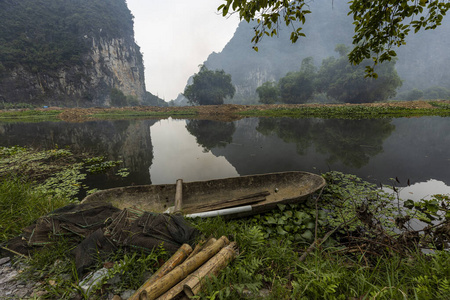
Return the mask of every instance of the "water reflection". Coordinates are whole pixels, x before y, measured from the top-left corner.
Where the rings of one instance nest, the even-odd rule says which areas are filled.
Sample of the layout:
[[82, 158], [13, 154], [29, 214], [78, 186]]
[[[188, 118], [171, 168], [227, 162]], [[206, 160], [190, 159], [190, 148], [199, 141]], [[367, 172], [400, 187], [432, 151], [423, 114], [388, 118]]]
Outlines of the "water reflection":
[[313, 129], [313, 141], [318, 152], [328, 155], [327, 163], [334, 164], [340, 160], [344, 165], [357, 168], [360, 168], [369, 163], [370, 159], [383, 151], [383, 143], [391, 134], [394, 130], [395, 126], [391, 124], [391, 120], [383, 119], [379, 120], [325, 120], [316, 124]]
[[207, 151], [215, 147], [223, 147], [227, 144], [232, 143], [232, 136], [235, 131], [235, 124], [231, 122], [224, 122], [208, 120], [188, 120], [187, 123], [186, 128], [190, 134], [196, 137], [196, 142], [200, 145]]
[[[208, 149], [208, 147], [220, 147], [223, 140], [231, 139], [231, 135], [234, 127], [233, 123], [216, 124], [216, 122], [210, 121], [188, 121], [172, 120], [163, 120], [155, 124], [150, 128], [152, 141], [153, 145], [154, 161], [149, 170], [153, 184], [175, 183], [178, 178], [181, 178], [185, 181], [205, 180], [219, 178], [239, 176], [235, 168], [222, 156], [214, 156]], [[198, 136], [195, 137], [189, 133], [188, 130]]]
[[260, 119], [256, 130], [264, 135], [268, 136], [275, 134], [285, 142], [288, 143], [294, 143], [296, 146], [297, 153], [301, 155], [305, 155], [308, 148], [312, 145], [313, 135], [313, 129], [318, 120], [312, 119], [294, 119], [282, 118], [280, 119]]
[[281, 119], [261, 119], [256, 129], [264, 135], [268, 135], [275, 134], [286, 143], [295, 143], [298, 154], [305, 155], [308, 148], [314, 145], [317, 152], [327, 155], [326, 163], [331, 164], [340, 161], [347, 166], [359, 168], [367, 164], [371, 158], [381, 152], [383, 142], [392, 132], [395, 128], [390, 122], [390, 120], [345, 120], [293, 119], [283, 118]]
[[400, 198], [405, 200], [410, 199], [414, 201], [418, 201], [422, 199], [426, 199], [428, 200], [432, 199], [432, 196], [436, 194], [450, 194], [450, 186], [447, 186], [444, 182], [432, 179], [428, 180], [429, 181], [418, 183], [398, 189]]
[[93, 186], [101, 188], [111, 187], [116, 185], [149, 184], [151, 180], [148, 173], [142, 166], [151, 165], [153, 160], [152, 145], [149, 129], [156, 121], [152, 120], [136, 121], [96, 121], [80, 123], [52, 122], [7, 124], [0, 124], [0, 146], [11, 146], [15, 145], [49, 149], [56, 147], [69, 147], [74, 151], [90, 153], [96, 155], [102, 155], [111, 160], [124, 160], [124, 166], [130, 170], [130, 176], [124, 181], [118, 178], [105, 178], [105, 176], [89, 176]]
[[310, 119], [246, 119], [237, 121], [232, 143], [223, 148], [215, 148], [211, 150], [214, 154], [225, 156], [241, 175], [279, 171], [296, 170], [304, 170], [319, 173], [335, 170], [355, 174], [366, 180], [376, 183], [389, 183], [391, 178], [397, 177], [404, 181], [410, 179], [411, 183], [427, 181], [431, 178], [450, 184], [450, 133], [450, 123], [447, 118], [433, 117], [423, 117], [421, 118], [409, 118], [377, 120], [332, 120]]
[[162, 183], [172, 183], [180, 177], [187, 181], [284, 171], [299, 170], [321, 173], [333, 170], [354, 174], [373, 183], [389, 184], [389, 178], [397, 177], [403, 182], [410, 180], [411, 184], [436, 179], [450, 186], [450, 123], [447, 118], [432, 117], [376, 120], [336, 120], [273, 118], [249, 118], [229, 123], [199, 120], [170, 120], [100, 121], [80, 123], [36, 123], [0, 124], [0, 145], [5, 146], [15, 145], [40, 147], [69, 146], [73, 149], [104, 154], [110, 159], [123, 159], [125, 166], [131, 170], [130, 177], [122, 182], [116, 182], [109, 178], [103, 179], [100, 187], [135, 184]]

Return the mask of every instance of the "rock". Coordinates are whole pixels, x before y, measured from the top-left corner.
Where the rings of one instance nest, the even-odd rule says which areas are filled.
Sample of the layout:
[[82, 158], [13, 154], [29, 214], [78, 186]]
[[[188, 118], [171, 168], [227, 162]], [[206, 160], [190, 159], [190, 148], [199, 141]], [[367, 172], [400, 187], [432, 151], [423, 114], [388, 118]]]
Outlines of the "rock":
[[28, 295], [30, 291], [26, 289], [22, 288], [20, 289], [18, 289], [15, 294], [14, 296], [19, 297], [17, 298], [21, 299], [27, 295], [27, 293]]
[[131, 297], [135, 292], [135, 290], [127, 290], [123, 292], [122, 293], [118, 299], [127, 299]]
[[[36, 282], [29, 280], [25, 280], [17, 278], [21, 271], [21, 267], [22, 268], [26, 267], [23, 264], [21, 265], [16, 264], [12, 267], [10, 260], [5, 260], [1, 259], [6, 263], [0, 264], [0, 299], [22, 299], [28, 297], [34, 293], [37, 286]], [[37, 296], [38, 299], [41, 296]]]
[[2, 272], [3, 274], [2, 278], [0, 280], [0, 285], [7, 283], [14, 280], [14, 279], [18, 274], [19, 273], [15, 270], [9, 267], [10, 271], [5, 270], [5, 272]]
[[9, 262], [10, 262], [10, 258], [8, 257], [3, 257], [5, 258], [1, 258], [0, 261], [0, 265], [3, 265]]
[[43, 298], [44, 295], [47, 294], [47, 291], [44, 291], [41, 290], [37, 291], [33, 291], [32, 295], [30, 296], [38, 299]]

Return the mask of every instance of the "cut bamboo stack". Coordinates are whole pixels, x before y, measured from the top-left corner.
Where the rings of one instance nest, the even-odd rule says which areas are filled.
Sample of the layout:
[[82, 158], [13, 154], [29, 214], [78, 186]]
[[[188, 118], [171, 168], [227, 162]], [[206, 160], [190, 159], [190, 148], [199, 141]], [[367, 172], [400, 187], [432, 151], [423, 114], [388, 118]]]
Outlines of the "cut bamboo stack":
[[212, 238], [202, 246], [197, 246], [193, 252], [190, 246], [185, 244], [148, 280], [128, 299], [135, 300], [151, 300], [155, 299], [162, 300], [168, 300], [183, 295], [194, 296], [200, 291], [202, 282], [209, 276], [216, 276], [237, 254], [236, 246], [235, 242], [230, 243], [227, 237], [223, 236], [217, 240]]

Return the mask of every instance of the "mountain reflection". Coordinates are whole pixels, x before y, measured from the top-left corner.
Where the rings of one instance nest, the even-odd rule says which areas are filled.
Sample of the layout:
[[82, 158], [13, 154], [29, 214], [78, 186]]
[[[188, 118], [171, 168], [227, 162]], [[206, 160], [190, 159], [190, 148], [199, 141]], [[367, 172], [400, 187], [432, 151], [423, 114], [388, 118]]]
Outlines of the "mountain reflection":
[[370, 158], [382, 152], [383, 141], [394, 131], [395, 127], [390, 120], [383, 119], [379, 120], [350, 120], [332, 119], [328, 120], [310, 119], [293, 119], [284, 118], [280, 119], [260, 119], [259, 123], [255, 130], [265, 135], [275, 134], [286, 143], [295, 143], [298, 154], [305, 155], [308, 148], [314, 146], [317, 152], [328, 156], [327, 161], [328, 164], [333, 164], [339, 161], [347, 166], [359, 168], [369, 163]]
[[375, 156], [383, 151], [383, 143], [392, 133], [395, 129], [395, 126], [391, 124], [391, 120], [384, 119], [374, 120], [348, 120], [332, 119], [330, 120], [324, 120], [314, 126], [312, 137], [317, 151], [321, 153], [330, 155], [326, 161], [330, 164], [340, 161], [348, 166], [359, 168], [369, 163], [370, 158]]
[[[123, 166], [130, 170], [130, 176], [119, 184], [147, 184], [151, 183], [149, 172], [141, 167], [151, 165], [153, 159], [152, 144], [149, 127], [157, 121], [150, 120], [140, 121], [119, 120], [117, 121], [95, 121], [79, 123], [53, 122], [9, 124], [0, 124], [1, 140], [0, 146], [11, 146], [15, 145], [49, 149], [56, 147], [69, 147], [72, 151], [104, 156], [110, 160], [123, 160]], [[118, 183], [110, 182], [106, 182], [102, 187], [109, 187]], [[96, 180], [98, 176], [94, 176], [91, 180]]]
[[256, 130], [264, 135], [268, 135], [275, 134], [286, 143], [292, 143], [296, 144], [297, 151], [300, 155], [304, 155], [306, 150], [312, 145], [314, 122], [314, 119], [293, 119], [283, 118], [281, 119], [260, 119]]

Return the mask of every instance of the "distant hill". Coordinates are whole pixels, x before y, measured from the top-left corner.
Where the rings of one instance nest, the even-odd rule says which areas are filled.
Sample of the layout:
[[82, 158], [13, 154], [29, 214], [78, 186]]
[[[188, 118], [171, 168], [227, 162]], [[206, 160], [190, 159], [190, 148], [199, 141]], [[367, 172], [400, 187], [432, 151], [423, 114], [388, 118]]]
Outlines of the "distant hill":
[[[316, 65], [320, 66], [323, 59], [330, 56], [339, 56], [334, 51], [336, 44], [342, 44], [351, 45], [354, 29], [352, 22], [352, 16], [348, 16], [348, 4], [343, 1], [311, 1], [309, 5], [312, 13], [307, 16], [306, 22], [302, 28], [307, 37], [302, 37], [293, 45], [289, 39], [290, 33], [289, 28], [280, 28], [278, 37], [264, 37], [263, 41], [258, 45], [259, 51], [255, 52], [252, 48], [251, 40], [255, 23], [241, 22], [233, 37], [220, 53], [211, 53], [204, 63], [209, 69], [222, 69], [227, 73], [231, 74], [233, 83], [236, 87], [236, 94], [230, 103], [255, 103], [259, 100], [254, 90], [266, 81], [278, 80], [291, 71], [298, 71], [302, 60], [307, 57], [312, 56]], [[404, 82], [400, 91], [416, 88], [423, 89], [433, 86], [439, 86], [450, 88], [450, 74], [449, 70], [450, 58], [450, 39], [444, 38], [450, 34], [450, 20], [444, 20], [443, 25], [435, 30], [423, 32], [409, 37], [406, 46], [396, 49], [398, 54], [397, 71]]]

